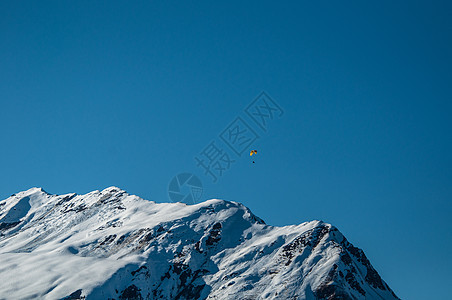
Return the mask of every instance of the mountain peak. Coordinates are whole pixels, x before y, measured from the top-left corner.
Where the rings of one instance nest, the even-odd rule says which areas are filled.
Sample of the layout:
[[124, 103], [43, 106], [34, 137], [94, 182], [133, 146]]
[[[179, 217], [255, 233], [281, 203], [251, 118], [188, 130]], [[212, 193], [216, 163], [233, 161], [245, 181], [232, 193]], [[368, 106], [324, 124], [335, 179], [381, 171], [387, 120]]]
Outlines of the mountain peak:
[[17, 193], [25, 196], [29, 196], [35, 194], [44, 194], [49, 195], [43, 188], [39, 187], [33, 187], [25, 191], [19, 193]]
[[215, 199], [192, 205], [183, 205], [179, 203], [156, 203], [131, 195], [117, 187], [111, 187], [86, 194], [49, 195], [37, 187], [20, 193], [6, 201], [0, 201], [0, 257], [1, 265], [0, 298], [11, 299], [33, 298], [56, 299], [76, 299], [84, 297], [95, 299], [197, 299], [234, 298], [241, 299], [258, 298], [286, 299], [296, 297], [300, 299], [368, 299], [373, 298], [398, 299], [370, 264], [363, 251], [353, 246], [334, 226], [319, 220], [281, 227], [267, 225], [244, 205], [237, 202]]
[[111, 193], [126, 192], [126, 191], [121, 189], [121, 188], [115, 186], [111, 186], [106, 188], [100, 193]]

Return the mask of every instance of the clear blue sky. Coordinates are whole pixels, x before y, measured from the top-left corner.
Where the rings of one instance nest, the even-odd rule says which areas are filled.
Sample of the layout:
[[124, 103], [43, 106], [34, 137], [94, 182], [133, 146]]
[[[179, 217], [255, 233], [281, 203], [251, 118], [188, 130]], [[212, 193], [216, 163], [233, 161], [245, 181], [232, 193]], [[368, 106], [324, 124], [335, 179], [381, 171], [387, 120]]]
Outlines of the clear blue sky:
[[[242, 202], [270, 225], [284, 225], [319, 219], [334, 224], [357, 246], [364, 249], [376, 269], [402, 299], [445, 299], [450, 297], [451, 276], [452, 154], [451, 5], [449, 1], [413, 1], [409, 3], [348, 1], [313, 3], [309, 1], [280, 4], [273, 1], [236, 2], [232, 3], [148, 1], [121, 2], [63, 1], [2, 1], [0, 5], [0, 198], [37, 185], [54, 194], [74, 192], [83, 193], [115, 185], [141, 197], [159, 202], [168, 201], [167, 188], [172, 177], [181, 172], [194, 172], [204, 183], [203, 199], [218, 198]], [[245, 107], [264, 89], [285, 110], [283, 115], [269, 123], [267, 132], [256, 130], [260, 137], [252, 146], [260, 151], [253, 165], [247, 155], [238, 158], [215, 184], [193, 160], [212, 141], [221, 145], [219, 135], [237, 116], [243, 116]]]

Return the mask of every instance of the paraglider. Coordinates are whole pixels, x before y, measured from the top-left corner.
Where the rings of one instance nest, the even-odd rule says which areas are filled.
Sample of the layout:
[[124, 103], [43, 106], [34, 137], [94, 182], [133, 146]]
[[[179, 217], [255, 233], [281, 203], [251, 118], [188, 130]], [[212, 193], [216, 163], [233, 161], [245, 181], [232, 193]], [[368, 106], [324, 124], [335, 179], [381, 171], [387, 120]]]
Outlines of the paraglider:
[[[257, 150], [252, 150], [251, 149], [250, 156], [257, 155]], [[252, 162], [255, 163], [255, 161]]]

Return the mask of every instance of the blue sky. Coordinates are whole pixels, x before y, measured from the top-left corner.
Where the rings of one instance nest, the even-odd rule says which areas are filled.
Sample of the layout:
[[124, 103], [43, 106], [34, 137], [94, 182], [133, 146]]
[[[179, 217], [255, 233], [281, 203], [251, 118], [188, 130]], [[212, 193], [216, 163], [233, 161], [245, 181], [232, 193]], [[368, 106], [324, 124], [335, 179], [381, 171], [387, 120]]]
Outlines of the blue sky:
[[[402, 299], [448, 298], [452, 282], [450, 272], [452, 171], [451, 111], [451, 4], [447, 1], [427, 1], [363, 3], [359, 1], [321, 3], [301, 2], [280, 4], [268, 1], [218, 3], [204, 2], [149, 2], [82, 1], [8, 2], [0, 3], [0, 199], [37, 185], [54, 194], [83, 193], [115, 185], [141, 197], [159, 202], [168, 201], [168, 183], [177, 173], [192, 172], [202, 180], [204, 188], [202, 199], [217, 198], [242, 202], [270, 225], [297, 224], [308, 220], [321, 219], [338, 227], [354, 245], [363, 249], [379, 273]], [[247, 154], [237, 157], [215, 184], [196, 164], [195, 157], [213, 141], [229, 151], [218, 136], [240, 115], [260, 136], [250, 147], [259, 151], [254, 165]], [[269, 121], [266, 133], [247, 118], [244, 110], [262, 91], [266, 91], [285, 113]]]

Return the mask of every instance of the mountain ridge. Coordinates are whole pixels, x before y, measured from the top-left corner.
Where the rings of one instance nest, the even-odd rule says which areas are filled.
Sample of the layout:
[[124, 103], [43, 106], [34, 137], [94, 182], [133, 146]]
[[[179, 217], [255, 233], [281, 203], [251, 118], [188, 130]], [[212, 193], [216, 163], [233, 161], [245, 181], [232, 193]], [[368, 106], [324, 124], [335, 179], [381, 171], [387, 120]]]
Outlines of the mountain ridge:
[[[0, 266], [0, 274], [9, 274], [10, 279], [0, 282], [0, 298], [9, 299], [19, 298], [70, 299], [196, 299], [399, 299], [372, 266], [362, 250], [353, 246], [336, 227], [321, 221], [313, 221], [281, 227], [270, 226], [239, 202], [215, 199], [192, 205], [177, 203], [157, 203], [132, 195], [117, 187], [110, 187], [100, 191], [96, 190], [84, 195], [70, 194], [52, 195], [39, 188], [32, 188], [0, 201]], [[27, 278], [22, 283], [13, 278]]]

